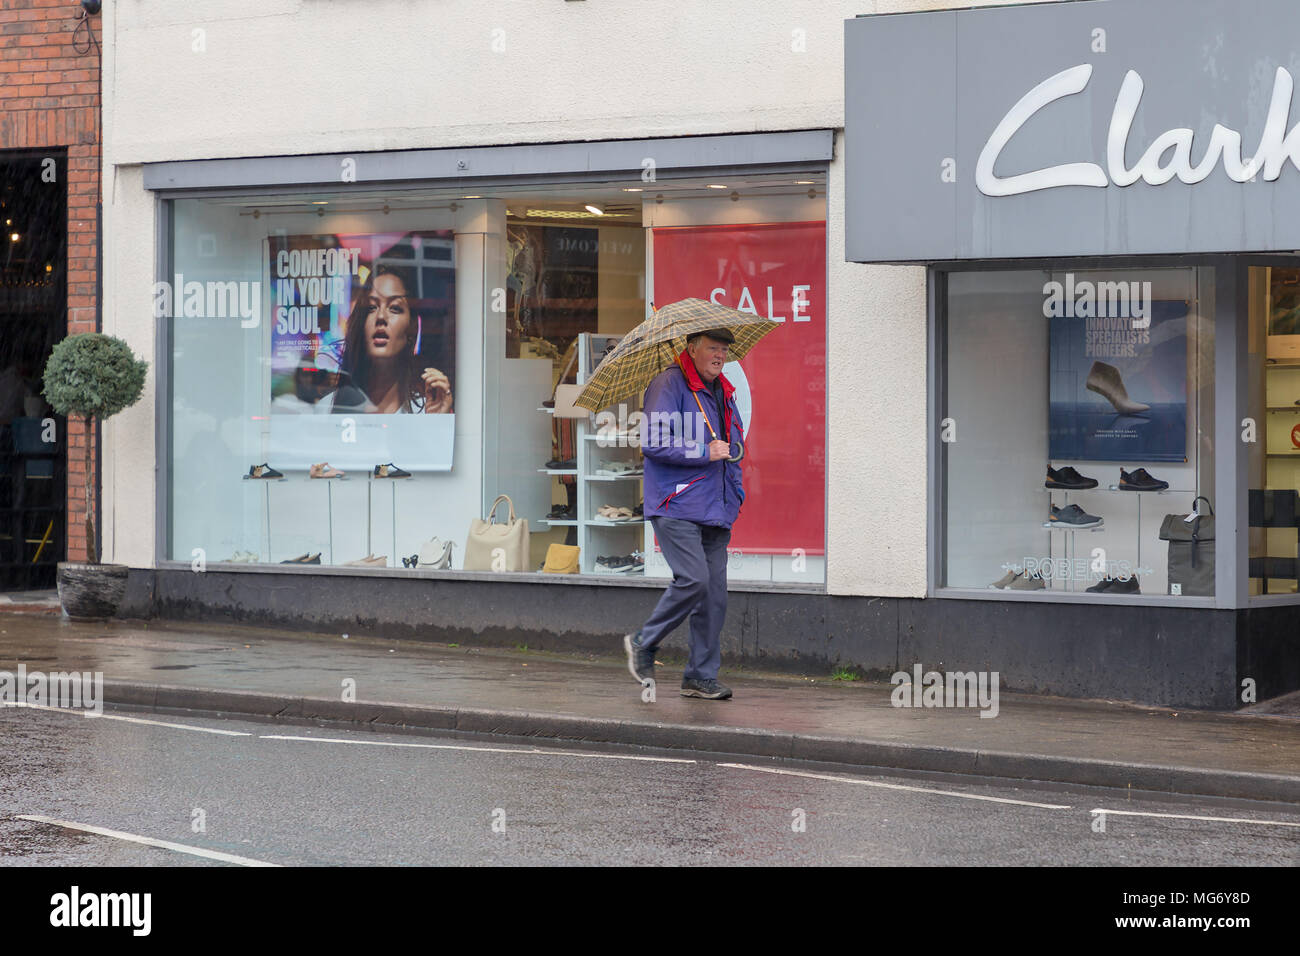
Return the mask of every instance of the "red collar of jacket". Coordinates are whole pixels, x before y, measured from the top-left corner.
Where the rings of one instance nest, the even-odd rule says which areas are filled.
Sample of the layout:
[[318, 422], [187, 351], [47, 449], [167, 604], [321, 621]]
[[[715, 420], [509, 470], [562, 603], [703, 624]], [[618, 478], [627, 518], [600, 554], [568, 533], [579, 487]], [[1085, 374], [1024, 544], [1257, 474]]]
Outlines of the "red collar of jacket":
[[[683, 350], [678, 356], [677, 363], [681, 369], [692, 391], [710, 390], [703, 381], [699, 374], [694, 362], [687, 351]], [[735, 389], [724, 374], [719, 373], [718, 380], [721, 382], [724, 394], [723, 423], [723, 436], [718, 436], [730, 442], [732, 419], [731, 402]]]

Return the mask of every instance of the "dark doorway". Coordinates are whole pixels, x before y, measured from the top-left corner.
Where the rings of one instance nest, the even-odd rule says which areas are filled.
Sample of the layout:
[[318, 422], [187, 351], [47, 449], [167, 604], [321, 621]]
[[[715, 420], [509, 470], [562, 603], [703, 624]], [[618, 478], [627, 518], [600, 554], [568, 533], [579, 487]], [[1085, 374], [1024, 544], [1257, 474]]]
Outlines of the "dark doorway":
[[55, 415], [42, 395], [42, 375], [52, 347], [66, 335], [67, 188], [66, 153], [62, 150], [0, 150], [0, 321], [0, 591], [48, 589], [54, 587], [56, 566], [66, 554], [66, 443], [63, 419]]

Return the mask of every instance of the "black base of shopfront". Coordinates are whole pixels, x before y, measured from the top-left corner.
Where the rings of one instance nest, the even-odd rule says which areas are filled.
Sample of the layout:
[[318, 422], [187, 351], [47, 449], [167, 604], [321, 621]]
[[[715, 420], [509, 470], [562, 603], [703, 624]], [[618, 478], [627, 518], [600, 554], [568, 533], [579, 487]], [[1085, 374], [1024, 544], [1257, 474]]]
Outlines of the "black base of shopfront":
[[[769, 585], [751, 591], [733, 587], [723, 639], [724, 663], [821, 676], [836, 666], [856, 667], [866, 678], [883, 680], [920, 662], [925, 671], [998, 671], [1003, 691], [1133, 702], [1158, 706], [1221, 710], [1241, 708], [1243, 680], [1254, 679], [1254, 698], [1261, 701], [1300, 688], [1300, 606], [1240, 610], [935, 599], [840, 597], [794, 589], [778, 590]], [[398, 577], [349, 573], [161, 570], [133, 570], [121, 615], [126, 618], [216, 623], [488, 646], [621, 655], [619, 637], [645, 620], [662, 590], [656, 582], [629, 584], [575, 579], [568, 581], [490, 580], [491, 575]], [[670, 638], [671, 649], [684, 650], [684, 630]]]

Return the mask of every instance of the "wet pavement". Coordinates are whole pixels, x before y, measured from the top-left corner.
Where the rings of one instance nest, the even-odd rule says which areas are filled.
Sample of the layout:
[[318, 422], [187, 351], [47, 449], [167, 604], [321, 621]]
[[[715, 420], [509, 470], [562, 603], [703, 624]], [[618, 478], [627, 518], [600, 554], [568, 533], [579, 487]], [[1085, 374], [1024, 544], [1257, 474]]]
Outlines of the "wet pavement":
[[[0, 669], [103, 671], [108, 699], [150, 707], [336, 720], [525, 737], [535, 735], [915, 770], [926, 770], [1300, 802], [1300, 722], [1293, 717], [1175, 711], [1122, 704], [1002, 694], [996, 719], [980, 718], [978, 708], [895, 708], [890, 701], [891, 685], [742, 673], [725, 667], [722, 676], [737, 692], [731, 701], [687, 700], [677, 695], [681, 667], [661, 666], [655, 703], [645, 703], [622, 661], [351, 637], [172, 623], [73, 624], [46, 614], [0, 614]], [[343, 703], [351, 688], [357, 703]]]
[[[1300, 862], [1300, 807], [989, 780], [797, 771], [777, 761], [729, 762], [628, 748], [522, 747], [356, 730], [284, 728], [272, 723], [188, 717], [164, 725], [111, 715], [106, 720], [26, 709], [2, 709], [0, 734], [17, 745], [18, 760], [0, 763], [0, 865], [227, 866], [233, 861], [199, 854], [234, 855], [236, 865], [799, 865], [1294, 866]], [[87, 832], [70, 826], [106, 828], [113, 834]], [[141, 838], [180, 846], [140, 845]]]

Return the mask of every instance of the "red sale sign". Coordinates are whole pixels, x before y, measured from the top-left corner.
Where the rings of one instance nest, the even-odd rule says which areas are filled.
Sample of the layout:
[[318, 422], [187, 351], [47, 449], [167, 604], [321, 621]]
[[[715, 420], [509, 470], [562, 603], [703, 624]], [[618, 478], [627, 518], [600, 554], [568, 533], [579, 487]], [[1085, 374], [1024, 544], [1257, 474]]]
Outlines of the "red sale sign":
[[653, 229], [653, 302], [658, 307], [686, 298], [705, 299], [781, 323], [749, 352], [736, 375], [732, 365], [725, 373], [737, 390], [736, 399], [745, 422], [746, 448], [742, 466], [746, 499], [732, 533], [731, 547], [745, 552], [824, 555], [825, 487], [826, 228], [824, 222], [661, 228]]

